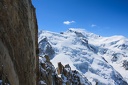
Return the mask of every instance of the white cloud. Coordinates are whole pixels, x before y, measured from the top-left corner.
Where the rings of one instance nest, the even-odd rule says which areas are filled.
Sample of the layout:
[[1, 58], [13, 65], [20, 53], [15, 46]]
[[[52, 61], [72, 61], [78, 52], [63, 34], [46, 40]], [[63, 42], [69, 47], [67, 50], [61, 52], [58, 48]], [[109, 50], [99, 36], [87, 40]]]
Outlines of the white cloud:
[[63, 24], [68, 25], [73, 24], [71, 23], [75, 23], [75, 21], [64, 21]]
[[91, 27], [96, 27], [98, 25], [92, 24]]

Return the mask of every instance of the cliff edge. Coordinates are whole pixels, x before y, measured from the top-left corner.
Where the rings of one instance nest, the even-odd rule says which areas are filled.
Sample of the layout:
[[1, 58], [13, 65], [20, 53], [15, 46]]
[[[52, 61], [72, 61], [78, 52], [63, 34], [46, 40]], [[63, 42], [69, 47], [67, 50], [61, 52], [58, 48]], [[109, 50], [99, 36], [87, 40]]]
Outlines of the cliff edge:
[[36, 17], [35, 13], [35, 9], [32, 4], [31, 1], [32, 0], [0, 0], [0, 80], [3, 80], [3, 82], [9, 83], [12, 85], [36, 85], [38, 77], [37, 78], [38, 68], [38, 57], [36, 51], [38, 47], [38, 30]]

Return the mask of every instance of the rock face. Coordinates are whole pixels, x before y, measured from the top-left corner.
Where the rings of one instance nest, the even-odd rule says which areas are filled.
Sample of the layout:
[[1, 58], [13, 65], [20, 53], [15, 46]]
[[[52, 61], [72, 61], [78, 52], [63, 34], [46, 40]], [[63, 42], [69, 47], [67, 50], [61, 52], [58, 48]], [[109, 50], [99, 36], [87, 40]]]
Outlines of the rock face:
[[35, 9], [31, 3], [31, 0], [0, 0], [0, 75], [1, 81], [3, 78], [3, 82], [5, 80], [12, 85], [36, 85], [38, 77], [37, 78], [38, 70], [38, 57], [36, 51], [38, 47], [38, 39], [37, 35], [38, 35], [37, 23], [35, 13]]
[[39, 63], [40, 69], [40, 80], [39, 85], [93, 85], [86, 79], [88, 78], [82, 76], [82, 74], [81, 76], [79, 72], [75, 70], [71, 70], [71, 67], [68, 65], [70, 64], [68, 64], [64, 66], [63, 66], [60, 61], [58, 64], [58, 66], [55, 70], [55, 68], [52, 63], [51, 63], [49, 58], [47, 58], [49, 57], [45, 55], [44, 57], [40, 57], [40, 63], [39, 61], [40, 65]]
[[44, 54], [49, 56], [50, 60], [51, 59], [54, 57], [55, 53], [52, 47], [48, 41], [47, 38], [45, 38], [39, 42], [39, 51], [40, 51], [39, 55], [40, 55]]
[[123, 66], [127, 71], [128, 69], [128, 61], [126, 60], [124, 60], [123, 62]]

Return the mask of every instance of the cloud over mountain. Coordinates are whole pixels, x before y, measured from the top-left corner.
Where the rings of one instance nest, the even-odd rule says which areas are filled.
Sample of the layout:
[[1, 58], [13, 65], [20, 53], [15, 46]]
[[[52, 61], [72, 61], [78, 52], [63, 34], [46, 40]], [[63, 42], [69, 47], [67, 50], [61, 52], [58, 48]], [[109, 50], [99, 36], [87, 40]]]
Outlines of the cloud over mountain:
[[75, 21], [64, 21], [63, 24], [68, 25], [73, 24], [71, 23], [75, 23]]

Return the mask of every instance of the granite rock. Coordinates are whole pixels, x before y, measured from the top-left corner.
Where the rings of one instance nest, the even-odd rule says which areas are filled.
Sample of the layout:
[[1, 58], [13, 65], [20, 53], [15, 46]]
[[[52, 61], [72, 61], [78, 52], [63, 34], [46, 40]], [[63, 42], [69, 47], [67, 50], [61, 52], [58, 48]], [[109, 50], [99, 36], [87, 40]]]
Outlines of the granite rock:
[[35, 9], [32, 4], [31, 1], [32, 0], [0, 0], [0, 72], [2, 76], [2, 78], [5, 77], [11, 85], [36, 85], [38, 81], [38, 57], [36, 51], [38, 48], [38, 39], [37, 35], [38, 31], [37, 22], [35, 13]]

